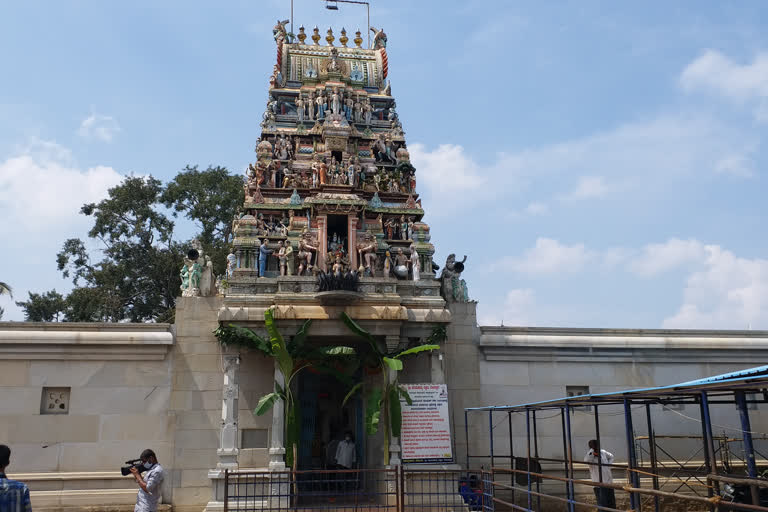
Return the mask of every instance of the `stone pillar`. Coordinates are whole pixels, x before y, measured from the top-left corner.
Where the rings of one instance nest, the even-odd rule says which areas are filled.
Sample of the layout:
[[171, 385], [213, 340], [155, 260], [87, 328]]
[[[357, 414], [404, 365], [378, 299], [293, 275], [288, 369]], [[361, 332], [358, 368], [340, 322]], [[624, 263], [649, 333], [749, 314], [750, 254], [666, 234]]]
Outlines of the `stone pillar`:
[[[390, 459], [389, 457], [391, 467], [396, 467], [402, 465], [401, 456], [401, 447], [399, 443], [400, 439], [399, 437], [394, 437], [393, 434], [390, 438], [390, 445], [389, 449], [390, 453]], [[389, 367], [388, 370], [388, 378], [390, 383], [394, 382], [397, 377], [397, 372]]]
[[242, 251], [238, 247], [235, 253], [236, 255], [236, 268], [242, 268], [243, 264], [242, 265], [243, 260]]
[[[285, 460], [285, 455], [286, 451], [284, 442], [285, 404], [283, 400], [276, 400], [272, 408], [273, 413], [269, 454], [269, 469], [273, 471], [283, 471], [286, 469]], [[275, 382], [281, 387], [285, 387], [285, 378], [275, 362], [274, 378]]]
[[358, 220], [355, 214], [348, 214], [348, 251], [351, 270], [357, 270], [359, 264], [357, 259], [358, 255], [356, 247], [357, 224]]
[[440, 350], [436, 350], [430, 353], [430, 360], [431, 382], [433, 384], [446, 384], [443, 357], [441, 349]]
[[317, 215], [318, 233], [318, 248], [315, 265], [321, 270], [326, 271], [326, 258], [328, 250], [327, 245], [327, 240], [328, 236], [327, 229], [327, 215]]
[[217, 467], [221, 469], [238, 469], [237, 457], [239, 452], [237, 447], [238, 431], [238, 424], [239, 366], [241, 356], [229, 354], [224, 356], [225, 369], [222, 402], [222, 425], [220, 433], [220, 446], [217, 453], [219, 459]]

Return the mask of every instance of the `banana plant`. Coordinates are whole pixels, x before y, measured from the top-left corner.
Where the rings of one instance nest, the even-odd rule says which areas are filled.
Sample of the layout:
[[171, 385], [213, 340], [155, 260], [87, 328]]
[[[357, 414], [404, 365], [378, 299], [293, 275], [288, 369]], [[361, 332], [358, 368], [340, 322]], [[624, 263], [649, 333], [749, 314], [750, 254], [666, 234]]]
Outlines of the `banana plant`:
[[[380, 384], [363, 391], [364, 383], [360, 381], [352, 387], [344, 399], [344, 404], [358, 392], [365, 392], [366, 402], [366, 413], [365, 418], [367, 435], [373, 435], [377, 433], [380, 425], [383, 425], [384, 435], [384, 461], [386, 466], [390, 464], [390, 437], [400, 437], [402, 425], [401, 397], [410, 406], [412, 402], [406, 389], [399, 384], [399, 372], [404, 369], [403, 358], [423, 352], [437, 350], [441, 347], [436, 344], [423, 344], [398, 352], [386, 353], [381, 350], [376, 339], [343, 311], [341, 318], [345, 325], [354, 333], [367, 341], [371, 349], [371, 353], [365, 364], [381, 369], [382, 379]], [[388, 370], [393, 370], [394, 378], [390, 379]]]
[[292, 388], [293, 383], [298, 375], [304, 370], [311, 367], [321, 372], [332, 375], [348, 386], [352, 382], [348, 368], [354, 369], [354, 365], [345, 364], [346, 372], [338, 369], [333, 363], [336, 358], [355, 356], [356, 352], [353, 347], [341, 346], [315, 347], [305, 343], [312, 321], [307, 319], [292, 338], [287, 343], [277, 328], [272, 309], [265, 310], [265, 325], [269, 338], [265, 339], [250, 329], [233, 325], [219, 327], [214, 333], [223, 345], [236, 345], [253, 348], [274, 359], [284, 378], [283, 384], [275, 382], [273, 391], [260, 398], [254, 411], [256, 415], [265, 415], [279, 399], [285, 403], [284, 417], [285, 431], [286, 463], [289, 467], [293, 467], [294, 448], [298, 446], [299, 432], [299, 411]]

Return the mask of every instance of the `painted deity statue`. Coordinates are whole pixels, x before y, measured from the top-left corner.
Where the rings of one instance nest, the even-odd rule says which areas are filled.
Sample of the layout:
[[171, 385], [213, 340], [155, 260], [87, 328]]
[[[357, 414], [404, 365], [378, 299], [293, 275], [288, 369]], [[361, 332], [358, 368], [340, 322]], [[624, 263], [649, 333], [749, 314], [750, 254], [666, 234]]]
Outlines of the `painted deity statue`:
[[411, 269], [413, 281], [420, 281], [420, 262], [418, 253], [414, 244], [410, 244], [410, 255]]
[[307, 100], [305, 103], [307, 110], [308, 120], [314, 120], [315, 116], [314, 114], [315, 110], [315, 104], [316, 104], [314, 92], [311, 91]]
[[284, 255], [286, 262], [286, 275], [293, 275], [295, 271], [294, 252], [291, 242], [287, 241], [285, 245]]
[[448, 303], [457, 302], [468, 302], [469, 298], [465, 281], [459, 278], [464, 269], [464, 263], [467, 258], [465, 255], [462, 261], [458, 262], [456, 260], [455, 254], [450, 254], [447, 259], [440, 278], [441, 282], [441, 290], [443, 297]]
[[370, 125], [371, 123], [373, 108], [371, 102], [370, 104], [370, 100], [366, 100], [362, 108], [363, 108], [364, 122], [366, 125]]
[[298, 275], [305, 275], [302, 273], [306, 270], [308, 274], [312, 266], [312, 260], [313, 252], [317, 252], [317, 245], [314, 241], [314, 239], [306, 227], [299, 240], [298, 249], [298, 258], [300, 263], [298, 271]]
[[298, 122], [301, 123], [304, 121], [305, 113], [305, 108], [304, 101], [302, 98], [300, 93], [296, 98], [295, 103], [296, 109]]
[[360, 243], [357, 244], [357, 248], [360, 261], [365, 263], [365, 270], [369, 272], [370, 276], [374, 278], [375, 272], [375, 265], [377, 257], [376, 253], [377, 245], [376, 238], [368, 231], [363, 237]]
[[332, 93], [330, 97], [331, 108], [332, 114], [339, 114], [341, 111], [341, 98], [338, 91], [338, 88], [334, 88]]
[[234, 269], [237, 268], [237, 256], [232, 248], [227, 256], [227, 267], [226, 274], [228, 279], [233, 277], [234, 273]]
[[266, 238], [259, 249], [259, 277], [261, 278], [265, 277], [268, 256], [274, 252], [273, 250], [268, 248]]
[[278, 241], [278, 248], [275, 254], [278, 260], [280, 272], [280, 276], [286, 276], [286, 271], [287, 261], [285, 253], [285, 249], [283, 241]]

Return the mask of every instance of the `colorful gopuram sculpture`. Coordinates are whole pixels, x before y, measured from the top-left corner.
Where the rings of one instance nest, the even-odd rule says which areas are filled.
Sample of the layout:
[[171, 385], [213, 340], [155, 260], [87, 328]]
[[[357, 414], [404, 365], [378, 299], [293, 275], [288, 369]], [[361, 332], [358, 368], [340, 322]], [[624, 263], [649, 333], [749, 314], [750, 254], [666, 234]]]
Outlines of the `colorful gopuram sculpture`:
[[[355, 274], [363, 283], [366, 278], [421, 281], [435, 280], [434, 249], [416, 188], [416, 170], [412, 164], [388, 79], [387, 37], [382, 29], [370, 28], [375, 35], [373, 49], [363, 48], [361, 32], [357, 30], [352, 47], [344, 29], [336, 47], [332, 29], [327, 30], [326, 45], [320, 45], [320, 30], [315, 28], [309, 42], [303, 26], [294, 40], [282, 20], [273, 29], [276, 45], [276, 57], [258, 141], [255, 148], [256, 160], [248, 165], [244, 186], [245, 199], [243, 211], [234, 221], [234, 249], [228, 260], [228, 282], [232, 293], [247, 293], [248, 284], [262, 287], [260, 279], [296, 275], [306, 276]], [[466, 300], [466, 292], [453, 292], [461, 286], [460, 282], [450, 289], [450, 301]], [[443, 288], [448, 290], [458, 272], [453, 268], [443, 279]], [[269, 285], [265, 290], [277, 290], [277, 286]]]

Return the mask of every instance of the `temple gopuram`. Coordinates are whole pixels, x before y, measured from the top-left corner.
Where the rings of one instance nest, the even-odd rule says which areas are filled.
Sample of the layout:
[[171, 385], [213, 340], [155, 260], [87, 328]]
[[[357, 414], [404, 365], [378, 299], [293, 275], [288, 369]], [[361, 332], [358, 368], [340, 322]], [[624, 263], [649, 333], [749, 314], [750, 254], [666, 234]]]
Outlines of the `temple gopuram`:
[[[264, 307], [275, 306], [277, 318], [328, 318], [337, 312], [326, 308], [346, 296], [336, 290], [360, 294], [346, 297], [366, 319], [396, 320], [406, 323], [446, 322], [451, 318], [441, 297], [441, 283], [435, 277], [434, 250], [417, 190], [417, 171], [411, 163], [404, 133], [388, 81], [387, 34], [377, 29], [372, 49], [363, 48], [359, 30], [351, 45], [344, 29], [336, 47], [332, 29], [328, 29], [323, 46], [317, 27], [309, 40], [302, 26], [294, 43], [288, 43], [285, 25], [279, 22], [274, 29], [277, 52], [254, 162], [248, 166], [243, 209], [234, 221], [234, 248], [229, 258], [225, 306], [220, 313], [220, 321], [250, 319], [261, 314]], [[465, 288], [457, 281], [456, 300], [465, 301]]]

